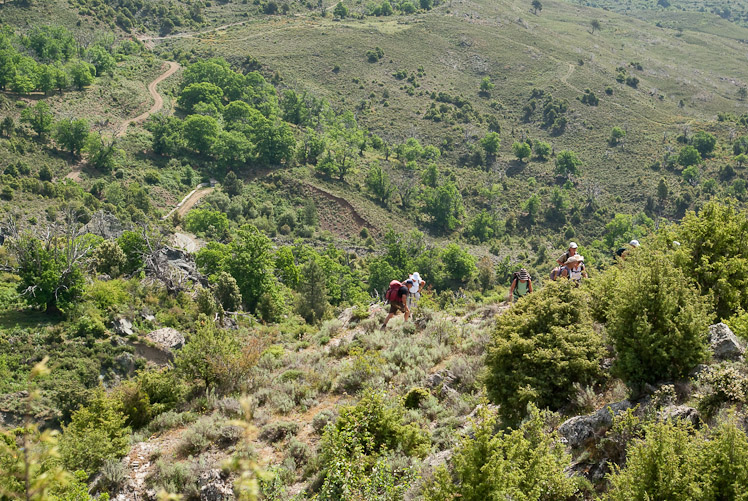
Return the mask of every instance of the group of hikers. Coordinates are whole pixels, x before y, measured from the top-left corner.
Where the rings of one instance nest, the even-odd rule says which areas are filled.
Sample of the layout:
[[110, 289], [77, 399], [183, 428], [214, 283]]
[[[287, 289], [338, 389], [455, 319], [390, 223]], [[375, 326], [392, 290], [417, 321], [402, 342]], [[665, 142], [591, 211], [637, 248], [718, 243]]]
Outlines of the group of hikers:
[[[390, 307], [389, 312], [380, 328], [385, 329], [390, 319], [401, 311], [406, 322], [410, 318], [412, 309], [416, 306], [425, 282], [421, 277], [418, 272], [414, 272], [403, 282], [396, 280], [391, 281], [385, 296], [386, 301]], [[561, 277], [573, 281], [578, 284], [588, 276], [584, 263], [584, 257], [578, 253], [578, 243], [570, 242], [568, 249], [557, 260], [558, 265], [550, 273], [550, 279], [555, 281]], [[532, 279], [527, 269], [523, 268], [513, 274], [509, 292], [509, 300], [513, 302], [533, 292]], [[631, 240], [628, 245], [617, 250], [616, 255], [623, 260], [627, 251], [640, 246], [638, 240]]]

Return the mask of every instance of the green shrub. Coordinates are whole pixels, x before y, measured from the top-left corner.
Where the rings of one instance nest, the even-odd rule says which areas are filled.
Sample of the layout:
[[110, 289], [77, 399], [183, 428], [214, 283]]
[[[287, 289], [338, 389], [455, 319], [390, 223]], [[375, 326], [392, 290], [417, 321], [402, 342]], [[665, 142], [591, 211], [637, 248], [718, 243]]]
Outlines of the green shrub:
[[403, 399], [403, 404], [406, 409], [415, 409], [419, 407], [421, 403], [426, 401], [430, 397], [430, 393], [427, 389], [419, 387], [415, 387], [408, 391], [408, 392]]
[[60, 452], [63, 463], [70, 470], [83, 470], [90, 474], [96, 473], [106, 460], [119, 458], [126, 454], [129, 447], [129, 439], [130, 429], [125, 425], [126, 418], [119, 408], [119, 403], [105, 395], [103, 390], [99, 390], [86, 407], [82, 407], [72, 415], [71, 423], [63, 428], [63, 433], [60, 443]]
[[486, 384], [489, 397], [500, 406], [500, 416], [510, 424], [519, 422], [530, 401], [541, 407], [557, 409], [567, 403], [574, 391], [574, 383], [590, 384], [600, 376], [599, 362], [602, 355], [602, 342], [600, 336], [593, 330], [588, 305], [588, 294], [568, 280], [552, 283], [521, 301], [497, 319], [496, 326], [487, 350], [486, 362], [488, 370]]
[[681, 243], [674, 260], [686, 276], [693, 280], [700, 288], [702, 294], [708, 297], [719, 319], [730, 318], [740, 307], [748, 311], [748, 240], [744, 237], [748, 229], [748, 211], [739, 211], [733, 202], [709, 201], [698, 213], [688, 212], [675, 232], [674, 239]]
[[371, 485], [381, 482], [392, 487], [385, 499], [398, 499], [412, 480], [412, 471], [408, 468], [396, 473], [387, 459], [391, 453], [399, 450], [407, 456], [424, 457], [429, 449], [429, 437], [418, 425], [406, 422], [403, 407], [387, 405], [388, 398], [385, 393], [369, 390], [355, 406], [343, 407], [335, 424], [329, 424], [322, 439], [321, 457], [323, 485], [320, 490], [319, 499], [372, 499]]
[[707, 329], [709, 322], [706, 303], [668, 256], [653, 250], [652, 251], [631, 253], [623, 265], [613, 293], [614, 297], [608, 316], [607, 331], [616, 349], [617, 357], [614, 369], [627, 383], [636, 385], [684, 375], [705, 358], [707, 345]]
[[710, 366], [700, 373], [697, 380], [698, 394], [698, 408], [706, 418], [710, 418], [724, 404], [729, 403], [736, 404], [745, 404], [748, 400], [748, 375], [736, 365], [723, 365], [721, 366]]
[[125, 288], [125, 282], [120, 280], [100, 281], [97, 280], [88, 286], [84, 295], [84, 298], [91, 301], [102, 311], [104, 311], [115, 306], [127, 304], [131, 297]]
[[260, 434], [260, 439], [273, 443], [288, 437], [295, 435], [298, 431], [299, 427], [297, 423], [288, 421], [278, 421], [267, 425], [263, 428]]
[[470, 501], [509, 499], [528, 500], [555, 500], [570, 499], [584, 482], [577, 478], [567, 476], [564, 469], [569, 466], [571, 457], [566, 453], [556, 434], [546, 432], [541, 414], [534, 405], [530, 405], [529, 417], [519, 429], [497, 432], [498, 420], [484, 409], [480, 412], [481, 421], [475, 426], [474, 433], [464, 439], [452, 457], [452, 474], [443, 466], [437, 470], [433, 479], [425, 485], [424, 499], [431, 501], [454, 499]]
[[181, 453], [185, 455], [197, 455], [205, 450], [218, 438], [221, 428], [217, 420], [211, 416], [204, 416], [199, 419], [182, 434], [178, 447]]
[[99, 245], [94, 251], [92, 256], [96, 272], [106, 274], [112, 278], [116, 278], [126, 269], [127, 259], [122, 249], [115, 240], [106, 240]]

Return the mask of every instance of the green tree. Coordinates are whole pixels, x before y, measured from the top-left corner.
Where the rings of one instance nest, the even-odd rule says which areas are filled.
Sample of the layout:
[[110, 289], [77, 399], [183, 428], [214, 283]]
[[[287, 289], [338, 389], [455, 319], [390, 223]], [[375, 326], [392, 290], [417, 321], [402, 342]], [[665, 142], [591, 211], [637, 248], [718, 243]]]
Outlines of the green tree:
[[190, 115], [184, 122], [184, 138], [188, 147], [202, 154], [210, 153], [212, 147], [218, 138], [220, 127], [217, 121], [212, 117], [200, 115]]
[[92, 252], [92, 259], [97, 273], [105, 274], [112, 278], [118, 278], [126, 267], [127, 259], [121, 247], [113, 240], [105, 240]]
[[452, 231], [457, 227], [464, 212], [464, 208], [461, 194], [454, 183], [449, 182], [434, 189], [428, 190], [425, 196], [425, 203], [424, 212], [431, 217], [433, 223], [443, 231]]
[[524, 142], [514, 142], [512, 146], [512, 150], [515, 156], [522, 162], [526, 159], [530, 158], [532, 152], [531, 147], [528, 143]]
[[501, 143], [500, 135], [496, 132], [488, 132], [485, 137], [480, 140], [480, 144], [488, 156], [495, 157], [498, 153]]
[[225, 177], [222, 186], [222, 190], [227, 194], [232, 197], [237, 196], [241, 194], [244, 188], [243, 181], [236, 176], [233, 171], [229, 171]]
[[104, 173], [112, 172], [118, 164], [124, 153], [121, 149], [117, 148], [117, 143], [115, 137], [108, 137], [104, 136], [100, 133], [96, 134], [89, 134], [84, 150], [88, 155], [88, 163], [98, 170]]
[[144, 257], [148, 247], [144, 237], [140, 234], [133, 231], [125, 231], [116, 241], [124, 253], [126, 258], [126, 265], [121, 271], [125, 274], [131, 274], [143, 268], [144, 262]]
[[582, 165], [582, 161], [577, 157], [576, 153], [570, 150], [563, 150], [556, 156], [556, 166], [555, 173], [568, 179], [574, 176], [578, 175], [580, 166]]
[[227, 264], [228, 271], [236, 280], [248, 311], [254, 313], [264, 292], [274, 285], [273, 277], [274, 265], [271, 254], [271, 241], [254, 226], [248, 225], [240, 229], [236, 238], [229, 246], [230, 259]]
[[426, 482], [424, 497], [428, 501], [441, 501], [451, 499], [475, 501], [507, 499], [528, 500], [572, 499], [577, 492], [577, 480], [566, 473], [572, 457], [566, 453], [556, 433], [547, 433], [543, 414], [530, 403], [528, 419], [516, 430], [508, 429], [497, 432], [499, 420], [484, 409], [479, 412], [479, 420], [470, 434], [462, 439], [451, 460], [451, 472], [444, 466], [439, 467], [432, 479]]
[[450, 279], [464, 283], [469, 281], [476, 274], [477, 270], [474, 257], [461, 246], [453, 242], [443, 249], [441, 254], [441, 258], [444, 263], [446, 271]]
[[533, 9], [533, 11], [537, 16], [537, 12], [542, 11], [543, 6], [540, 0], [532, 0], [531, 5]]
[[212, 151], [222, 169], [227, 169], [234, 168], [241, 169], [252, 157], [254, 146], [243, 133], [236, 131], [225, 131], [220, 132], [217, 140], [213, 146]]
[[374, 162], [370, 168], [365, 180], [366, 186], [379, 203], [385, 206], [392, 195], [394, 191], [394, 187], [390, 181], [389, 177], [379, 164], [378, 162]]
[[206, 82], [201, 82], [188, 85], [181, 91], [178, 100], [178, 105], [188, 113], [192, 113], [196, 105], [200, 103], [215, 106], [216, 109], [220, 109], [223, 96], [223, 92], [221, 88], [212, 83]]
[[116, 60], [105, 48], [100, 45], [96, 45], [88, 50], [88, 58], [95, 68], [97, 77], [109, 72], [111, 74], [116, 66]]
[[595, 31], [599, 31], [601, 28], [601, 24], [599, 20], [595, 19], [591, 20], [590, 24], [593, 35]]
[[87, 472], [97, 472], [106, 460], [119, 458], [125, 455], [129, 448], [129, 439], [130, 429], [125, 425], [126, 417], [121, 411], [119, 403], [105, 394], [103, 389], [99, 389], [86, 407], [82, 407], [73, 413], [70, 424], [63, 427], [63, 433], [60, 443], [60, 451], [63, 463], [68, 468], [72, 470], [83, 470]]
[[697, 149], [691, 145], [687, 145], [682, 148], [678, 156], [678, 164], [685, 168], [690, 166], [699, 164], [701, 161], [701, 156]]
[[540, 197], [536, 194], [531, 195], [523, 205], [523, 209], [527, 212], [530, 222], [533, 224], [535, 223], [540, 210], [541, 202]]
[[384, 0], [381, 5], [379, 10], [379, 14], [382, 16], [390, 16], [392, 15], [394, 11], [389, 1], [388, 0]]
[[327, 296], [326, 279], [324, 271], [316, 259], [310, 259], [308, 263], [301, 268], [301, 275], [298, 288], [299, 293], [297, 297], [296, 308], [297, 313], [305, 319], [308, 324], [315, 324], [323, 320], [330, 307]]
[[44, 140], [47, 135], [52, 132], [54, 121], [54, 116], [48, 104], [43, 101], [39, 101], [32, 107], [24, 109], [21, 115], [21, 120], [29, 124], [40, 140]]
[[76, 158], [84, 147], [89, 136], [89, 125], [87, 120], [83, 119], [72, 119], [68, 120], [62, 120], [56, 123], [54, 137], [55, 141], [62, 147], [68, 150], [73, 158]]
[[267, 165], [276, 165], [290, 161], [293, 157], [296, 142], [290, 127], [287, 123], [281, 121], [265, 120], [253, 131], [251, 139], [255, 146], [255, 152], [259, 161]]
[[488, 369], [487, 386], [489, 398], [500, 406], [499, 413], [508, 424], [515, 425], [522, 419], [529, 403], [554, 410], [566, 405], [573, 394], [575, 384], [587, 385], [595, 382], [600, 375], [599, 363], [603, 353], [601, 336], [593, 329], [588, 307], [589, 299], [585, 290], [577, 287], [570, 280], [551, 283], [520, 301], [496, 321], [496, 326], [487, 350], [486, 364]]
[[347, 17], [348, 15], [348, 8], [341, 2], [339, 2], [335, 7], [333, 11], [334, 16], [338, 18], [343, 19]]
[[710, 133], [703, 131], [698, 131], [692, 138], [691, 143], [695, 149], [699, 152], [702, 158], [705, 158], [714, 151], [716, 144], [716, 136]]
[[697, 185], [699, 181], [701, 174], [699, 167], [696, 165], [691, 165], [682, 170], [681, 175], [682, 179], [686, 182], [693, 186]]
[[480, 84], [480, 90], [479, 95], [486, 97], [491, 97], [491, 91], [495, 88], [495, 84], [492, 83], [490, 77], [486, 76], [482, 80]]
[[669, 195], [669, 189], [666, 182], [665, 178], [661, 178], [658, 184], [657, 191], [657, 196], [660, 204], [663, 204]]
[[54, 314], [66, 309], [80, 298], [85, 286], [83, 265], [91, 248], [82, 237], [65, 239], [52, 238], [44, 242], [36, 238], [26, 235], [11, 240], [11, 247], [16, 257], [19, 275], [21, 279], [18, 285], [18, 290], [26, 299], [29, 304], [44, 307], [46, 312]]
[[546, 142], [540, 141], [535, 141], [534, 146], [534, 152], [537, 158], [543, 161], [547, 161], [550, 157], [553, 150], [551, 144]]
[[610, 145], [613, 146], [619, 145], [626, 136], [626, 131], [620, 127], [614, 126], [611, 131], [609, 142]]
[[79, 61], [73, 61], [70, 66], [70, 75], [75, 86], [80, 90], [94, 83], [96, 70], [94, 66], [86, 62], [78, 60]]
[[237, 282], [231, 275], [226, 272], [221, 272], [217, 278], [214, 291], [216, 299], [225, 311], [237, 311], [241, 308], [242, 298]]
[[629, 253], [616, 282], [615, 290], [609, 291], [615, 299], [611, 304], [608, 317], [607, 332], [615, 347], [618, 356], [614, 370], [628, 383], [636, 386], [645, 383], [653, 383], [663, 379], [684, 376], [706, 357], [706, 332], [710, 320], [706, 303], [679, 268], [674, 265], [670, 257], [654, 250]]

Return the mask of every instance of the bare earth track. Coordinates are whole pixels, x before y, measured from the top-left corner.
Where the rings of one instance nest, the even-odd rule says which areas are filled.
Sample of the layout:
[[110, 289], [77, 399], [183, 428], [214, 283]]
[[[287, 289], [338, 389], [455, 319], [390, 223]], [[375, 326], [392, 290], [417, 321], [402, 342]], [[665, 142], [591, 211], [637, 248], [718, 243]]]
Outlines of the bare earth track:
[[[163, 108], [163, 97], [158, 93], [157, 88], [158, 84], [175, 73], [180, 67], [179, 63], [169, 61], [167, 70], [149, 83], [148, 88], [149, 93], [154, 101], [153, 106], [146, 112], [133, 118], [125, 120], [117, 129], [115, 133], [115, 137], [122, 137], [126, 132], [129, 125], [133, 123], [138, 123], [148, 118], [149, 116], [158, 112]], [[79, 182], [82, 165], [80, 162], [73, 166], [71, 172], [64, 177], [67, 179], [71, 179]]]

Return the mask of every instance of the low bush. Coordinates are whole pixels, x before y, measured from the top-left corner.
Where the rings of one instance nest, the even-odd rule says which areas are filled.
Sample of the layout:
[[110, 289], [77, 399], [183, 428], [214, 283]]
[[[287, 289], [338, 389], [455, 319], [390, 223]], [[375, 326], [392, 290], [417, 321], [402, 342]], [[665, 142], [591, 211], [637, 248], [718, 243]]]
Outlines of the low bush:
[[600, 377], [599, 361], [602, 355], [602, 342], [599, 334], [593, 330], [588, 305], [588, 294], [568, 280], [552, 283], [521, 301], [497, 319], [495, 329], [487, 350], [486, 363], [488, 370], [486, 385], [489, 397], [500, 406], [500, 415], [509, 424], [517, 424], [523, 416], [528, 404], [532, 402], [541, 407], [557, 409], [566, 404], [574, 393], [574, 383], [590, 384]]
[[283, 421], [278, 421], [265, 426], [260, 433], [260, 439], [264, 440], [270, 443], [274, 443], [287, 437], [295, 435], [298, 431], [298, 424], [293, 422]]
[[566, 475], [565, 471], [571, 460], [555, 433], [548, 433], [544, 425], [543, 417], [536, 407], [530, 405], [528, 418], [517, 430], [497, 431], [498, 421], [496, 416], [483, 409], [472, 434], [465, 438], [457, 448], [451, 460], [451, 473], [443, 466], [436, 471], [433, 479], [425, 485], [424, 498], [430, 501], [453, 499], [477, 500], [500, 499], [544, 500], [571, 499], [585, 483], [581, 478]]
[[724, 365], [720, 366], [711, 366], [707, 368], [698, 375], [697, 382], [698, 390], [696, 394], [698, 402], [697, 406], [699, 410], [705, 417], [710, 418], [725, 404], [743, 404], [748, 402], [748, 375], [740, 367], [732, 365]]

